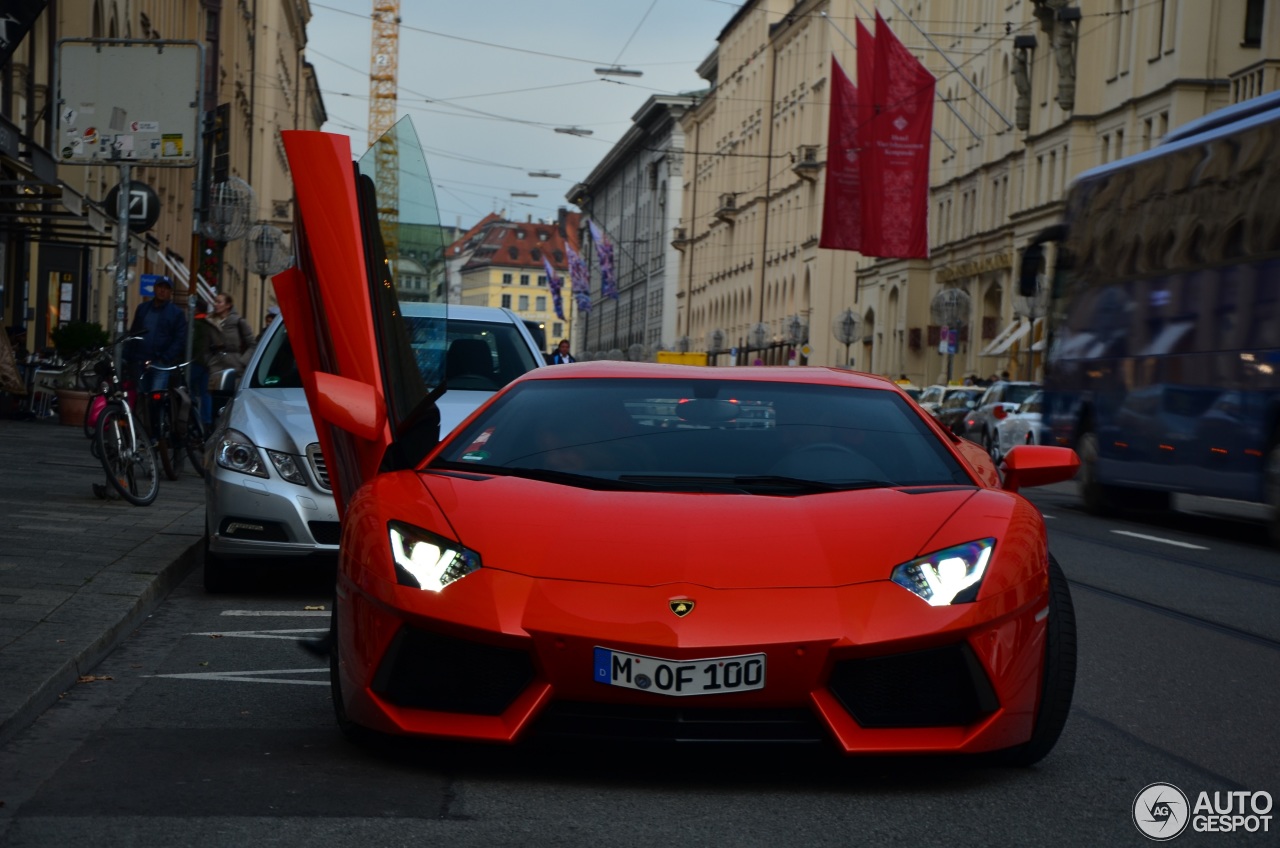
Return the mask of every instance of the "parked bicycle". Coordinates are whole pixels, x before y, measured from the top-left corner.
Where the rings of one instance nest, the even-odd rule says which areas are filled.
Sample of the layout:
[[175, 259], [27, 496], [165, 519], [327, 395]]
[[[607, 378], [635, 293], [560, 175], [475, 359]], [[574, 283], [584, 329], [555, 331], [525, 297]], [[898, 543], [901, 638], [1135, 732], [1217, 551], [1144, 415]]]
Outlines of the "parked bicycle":
[[135, 505], [144, 506], [153, 503], [159, 491], [159, 474], [156, 449], [135, 414], [136, 390], [121, 378], [110, 348], [141, 337], [129, 335], [98, 351], [96, 359], [85, 359], [93, 364], [77, 370], [83, 384], [92, 378], [95, 393], [86, 422], [86, 432], [93, 431], [93, 452], [102, 464], [109, 484], [122, 498]]
[[187, 362], [172, 366], [163, 366], [148, 362], [146, 369], [169, 374], [168, 379], [154, 381], [164, 384], [164, 388], [156, 388], [146, 394], [144, 402], [147, 412], [143, 417], [154, 440], [156, 449], [166, 476], [169, 480], [177, 480], [181, 469], [184, 455], [190, 459], [192, 467], [199, 476], [204, 477], [203, 458], [205, 432], [185, 379], [186, 369], [191, 363]]

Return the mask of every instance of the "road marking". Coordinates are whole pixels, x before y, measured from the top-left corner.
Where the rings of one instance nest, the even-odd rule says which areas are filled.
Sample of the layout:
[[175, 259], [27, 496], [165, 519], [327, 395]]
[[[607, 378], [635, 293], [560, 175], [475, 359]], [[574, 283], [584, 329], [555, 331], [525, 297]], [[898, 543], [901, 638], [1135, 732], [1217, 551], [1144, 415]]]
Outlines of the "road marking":
[[331, 615], [330, 611], [318, 610], [293, 610], [277, 611], [255, 610], [224, 610], [219, 615], [226, 616], [247, 616], [270, 617], [327, 617]]
[[1119, 530], [1111, 530], [1112, 533], [1150, 541], [1192, 549], [1201, 550], [1210, 550], [1208, 547], [1169, 539], [1127, 531]]
[[144, 677], [258, 683], [277, 683], [297, 685], [330, 686], [329, 680], [320, 681], [272, 678], [267, 675], [295, 675], [329, 673], [329, 667], [314, 668], [242, 671], [170, 674], [143, 675]]
[[266, 630], [229, 631], [198, 632], [186, 634], [196, 636], [211, 636], [239, 638], [278, 639], [296, 641], [299, 634], [327, 633], [330, 628], [307, 628], [305, 629]]

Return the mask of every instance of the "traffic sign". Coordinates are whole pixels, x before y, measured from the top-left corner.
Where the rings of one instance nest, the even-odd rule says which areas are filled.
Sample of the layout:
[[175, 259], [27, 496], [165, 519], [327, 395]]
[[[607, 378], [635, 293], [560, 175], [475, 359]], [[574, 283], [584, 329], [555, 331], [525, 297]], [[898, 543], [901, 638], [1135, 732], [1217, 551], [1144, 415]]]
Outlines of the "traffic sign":
[[[128, 228], [134, 232], [145, 232], [157, 223], [160, 212], [160, 202], [157, 194], [148, 184], [130, 180], [128, 203]], [[109, 190], [104, 200], [105, 212], [112, 217], [116, 217], [119, 201], [120, 184]]]

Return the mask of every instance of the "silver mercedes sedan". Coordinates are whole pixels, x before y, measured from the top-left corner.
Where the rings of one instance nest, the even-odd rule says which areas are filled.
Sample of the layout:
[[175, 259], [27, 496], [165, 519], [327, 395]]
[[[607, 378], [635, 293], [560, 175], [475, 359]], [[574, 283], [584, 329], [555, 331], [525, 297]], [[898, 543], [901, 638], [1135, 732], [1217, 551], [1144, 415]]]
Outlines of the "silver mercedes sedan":
[[[327, 469], [283, 321], [277, 320], [265, 331], [233, 397], [223, 410], [205, 447], [206, 519], [204, 581], [207, 592], [233, 589], [240, 578], [285, 562], [312, 558], [331, 563], [339, 547], [340, 527]], [[429, 388], [443, 381], [446, 388], [436, 403], [440, 411], [442, 437], [503, 386], [525, 372], [546, 365], [545, 357], [525, 323], [509, 309], [472, 306], [448, 306], [446, 327], [440, 320], [441, 305], [405, 302], [402, 308], [419, 367]]]

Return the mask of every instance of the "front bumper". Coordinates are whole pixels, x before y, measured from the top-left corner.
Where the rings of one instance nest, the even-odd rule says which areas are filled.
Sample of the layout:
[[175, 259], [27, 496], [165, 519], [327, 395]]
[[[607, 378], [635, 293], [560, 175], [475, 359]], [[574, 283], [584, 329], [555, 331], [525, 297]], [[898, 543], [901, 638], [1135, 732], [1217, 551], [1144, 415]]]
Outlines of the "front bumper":
[[224, 557], [267, 558], [296, 558], [318, 555], [328, 558], [336, 558], [341, 527], [332, 494], [313, 485], [304, 487], [273, 476], [265, 479], [215, 466], [206, 477], [206, 525], [212, 553]]
[[[344, 573], [338, 600], [340, 672], [347, 714], [356, 722], [386, 733], [505, 742], [548, 734], [720, 741], [832, 741], [846, 754], [972, 753], [1003, 748], [1026, 742], [1033, 728], [1044, 652], [1046, 596], [1043, 586], [1023, 585], [975, 604], [933, 608], [887, 581], [830, 589], [711, 590], [691, 584], [644, 588], [536, 580], [494, 570], [479, 572], [435, 595], [367, 579], [358, 588]], [[768, 683], [760, 690], [679, 698], [600, 684], [592, 680], [593, 652], [598, 647], [678, 661], [764, 652]], [[697, 609], [685, 619], [663, 618], [669, 598], [697, 598]], [[468, 657], [448, 671], [452, 655]]]

